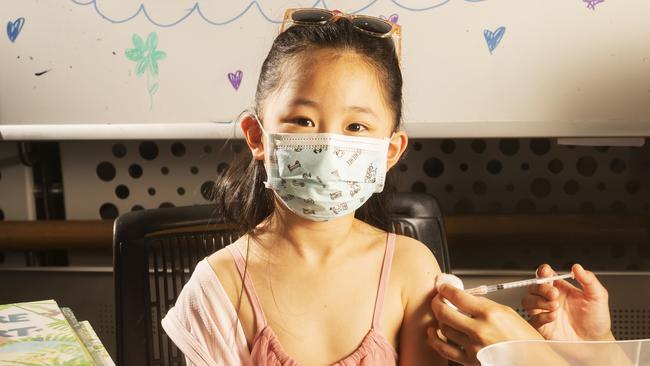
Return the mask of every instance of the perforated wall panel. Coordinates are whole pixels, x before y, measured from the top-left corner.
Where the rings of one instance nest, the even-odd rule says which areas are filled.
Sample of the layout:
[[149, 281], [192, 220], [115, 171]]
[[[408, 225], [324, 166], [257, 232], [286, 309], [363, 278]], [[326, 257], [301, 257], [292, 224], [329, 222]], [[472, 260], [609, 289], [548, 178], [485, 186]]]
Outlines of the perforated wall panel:
[[114, 218], [121, 213], [144, 208], [166, 207], [205, 203], [217, 174], [224, 171], [235, 153], [242, 148], [241, 142], [227, 145], [220, 141], [195, 142], [126, 142], [122, 143], [104, 142], [69, 142], [61, 144], [61, 154], [67, 219], [87, 219]]
[[[397, 167], [397, 186], [400, 191], [426, 192], [436, 196], [446, 214], [553, 213], [631, 213], [642, 214], [650, 212], [650, 145], [639, 148], [619, 147], [578, 147], [557, 145], [553, 139], [478, 139], [442, 140], [420, 139], [411, 141], [403, 161]], [[226, 169], [233, 156], [247, 147], [240, 139], [227, 144], [223, 141], [105, 142], [66, 142], [61, 144], [67, 218], [74, 219], [114, 218], [118, 214], [134, 209], [207, 202], [204, 196], [217, 173]]]

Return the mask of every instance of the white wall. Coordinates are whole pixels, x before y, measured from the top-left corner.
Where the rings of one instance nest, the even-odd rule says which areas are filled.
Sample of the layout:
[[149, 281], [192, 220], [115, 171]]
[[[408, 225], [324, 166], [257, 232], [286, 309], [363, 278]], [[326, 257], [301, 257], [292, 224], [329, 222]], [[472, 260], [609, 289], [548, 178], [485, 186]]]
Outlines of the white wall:
[[[278, 23], [286, 7], [315, 6], [374, 15], [396, 15], [403, 28], [403, 67], [406, 129], [415, 137], [536, 136], [650, 136], [650, 2], [646, 0], [604, 1], [590, 9], [586, 0], [492, 0], [474, 1], [452, 0], [334, 0], [159, 1], [62, 0], [56, 1], [8, 0], [0, 2], [0, 13], [6, 23], [24, 17], [23, 27], [12, 43], [8, 31], [0, 37], [0, 134], [4, 139], [55, 138], [139, 138], [156, 137], [185, 138], [232, 137], [236, 126], [228, 125], [252, 100], [261, 63], [278, 29]], [[157, 50], [166, 52], [166, 57], [158, 62], [159, 74], [136, 74], [136, 63], [125, 56], [126, 49], [134, 48], [132, 37], [135, 33], [145, 41], [151, 32], [158, 36]], [[506, 28], [499, 44], [490, 52], [484, 33], [501, 27]], [[243, 77], [236, 90], [227, 76], [241, 69]], [[49, 129], [39, 124], [74, 124], [71, 129]], [[192, 128], [173, 128], [171, 124], [195, 123]], [[154, 123], [151, 128], [137, 125]]]

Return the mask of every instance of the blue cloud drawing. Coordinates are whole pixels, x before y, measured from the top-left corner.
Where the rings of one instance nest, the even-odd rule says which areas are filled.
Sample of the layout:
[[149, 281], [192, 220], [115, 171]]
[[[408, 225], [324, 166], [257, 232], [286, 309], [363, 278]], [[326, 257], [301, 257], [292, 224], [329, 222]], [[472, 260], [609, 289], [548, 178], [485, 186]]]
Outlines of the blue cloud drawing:
[[[452, 0], [430, 0], [426, 1], [418, 0], [391, 0], [394, 4], [403, 9], [410, 11], [414, 11], [418, 12], [421, 11], [425, 11], [437, 8], [442, 6], [450, 2]], [[487, 0], [463, 0], [466, 2], [474, 3], [481, 2]]]
[[[200, 1], [192, 0], [179, 0], [172, 2], [163, 2], [152, 0], [119, 1], [101, 0], [71, 0], [74, 4], [92, 7], [101, 18], [116, 24], [129, 22], [141, 15], [153, 24], [159, 27], [172, 27], [182, 22], [194, 14], [210, 24], [217, 26], [226, 25], [236, 21], [251, 11], [257, 11], [265, 21], [276, 24], [281, 23], [284, 9], [299, 7], [317, 7], [329, 9], [336, 9], [352, 14], [363, 12], [375, 5], [379, 0], [364, 0], [360, 1], [340, 0], [295, 0], [282, 2], [282, 7], [278, 7], [278, 0], [204, 0]], [[395, 5], [405, 10], [412, 11], [425, 11], [440, 7], [453, 0], [389, 0]], [[485, 0], [462, 0], [469, 3], [487, 1]]]

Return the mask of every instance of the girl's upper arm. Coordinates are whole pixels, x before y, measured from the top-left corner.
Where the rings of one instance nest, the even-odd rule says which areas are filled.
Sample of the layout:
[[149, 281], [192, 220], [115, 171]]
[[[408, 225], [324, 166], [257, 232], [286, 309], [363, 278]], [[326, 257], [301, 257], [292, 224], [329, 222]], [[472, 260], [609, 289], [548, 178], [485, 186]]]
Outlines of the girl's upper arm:
[[427, 344], [427, 328], [432, 325], [433, 315], [431, 308], [431, 301], [435, 293], [435, 281], [440, 271], [437, 261], [431, 251], [423, 244], [416, 240], [400, 236], [399, 245], [399, 259], [395, 269], [401, 272], [399, 277], [403, 279], [404, 316], [400, 332], [399, 347], [399, 355], [400, 365], [447, 365], [447, 361]]

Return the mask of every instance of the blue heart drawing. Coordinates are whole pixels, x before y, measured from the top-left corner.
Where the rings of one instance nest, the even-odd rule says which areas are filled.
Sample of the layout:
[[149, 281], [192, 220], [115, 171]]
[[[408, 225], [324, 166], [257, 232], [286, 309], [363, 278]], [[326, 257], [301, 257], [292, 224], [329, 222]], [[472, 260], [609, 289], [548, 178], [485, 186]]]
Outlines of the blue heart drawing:
[[499, 44], [505, 33], [506, 29], [503, 25], [493, 32], [489, 30], [484, 30], [484, 37], [488, 46], [491, 55]]
[[228, 73], [228, 78], [231, 84], [235, 90], [239, 90], [238, 89], [241, 83], [243, 76], [243, 72], [240, 70], [235, 71], [237, 72], [232, 73]]
[[7, 24], [7, 34], [9, 39], [13, 44], [17, 38], [20, 33], [25, 22], [25, 20], [22, 16], [14, 21], [9, 21]]

